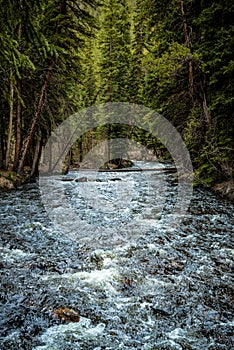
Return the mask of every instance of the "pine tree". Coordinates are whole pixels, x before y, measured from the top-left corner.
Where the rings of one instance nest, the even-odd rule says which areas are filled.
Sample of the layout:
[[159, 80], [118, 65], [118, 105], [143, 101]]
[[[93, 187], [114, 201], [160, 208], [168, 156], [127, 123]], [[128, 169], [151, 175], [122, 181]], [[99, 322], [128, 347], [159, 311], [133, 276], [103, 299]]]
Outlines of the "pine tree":
[[98, 100], [105, 102], [123, 102], [129, 100], [129, 84], [130, 62], [130, 22], [127, 4], [127, 0], [107, 0], [102, 8], [101, 19], [101, 27], [99, 35], [100, 56], [99, 67], [99, 72], [102, 90], [99, 95]]
[[[9, 130], [7, 145], [5, 155], [4, 146], [4, 141], [2, 142], [1, 153], [3, 158], [6, 157], [5, 163], [5, 167], [8, 168], [10, 157], [10, 153], [12, 137], [13, 132], [15, 131], [15, 159], [19, 156], [19, 152], [21, 144], [21, 112], [23, 103], [23, 99], [21, 95], [21, 82], [23, 74], [28, 74], [36, 68], [27, 52], [30, 50], [30, 44], [27, 43], [34, 41], [34, 45], [38, 45], [38, 32], [32, 20], [37, 12], [41, 9], [41, 2], [37, 1], [30, 3], [24, 0], [19, 0], [14, 2], [8, 1], [6, 2], [0, 1], [0, 24], [1, 30], [0, 41], [2, 50], [0, 54], [2, 70], [0, 71], [1, 79], [4, 84], [2, 86], [3, 90], [1, 94], [2, 100], [3, 103], [4, 96], [9, 96], [10, 103], [6, 110], [9, 110], [10, 115], [8, 128]], [[3, 128], [6, 127], [7, 123], [2, 115], [3, 123], [2, 122]], [[16, 124], [15, 128], [12, 127]]]
[[24, 145], [22, 149], [22, 153], [18, 168], [18, 173], [22, 172], [34, 136], [39, 122], [41, 118], [43, 106], [50, 87], [53, 76], [57, 77], [53, 74], [55, 66], [58, 73], [57, 78], [61, 70], [63, 79], [64, 77], [67, 82], [73, 74], [69, 72], [69, 78], [66, 78], [66, 68], [71, 67], [73, 62], [78, 59], [79, 51], [83, 44], [85, 35], [89, 35], [91, 28], [93, 25], [93, 18], [88, 11], [89, 7], [94, 7], [97, 5], [97, 1], [84, 0], [78, 3], [77, 1], [71, 0], [59, 0], [61, 1], [50, 0], [45, 6], [41, 23], [44, 35], [46, 39], [48, 51], [46, 55], [46, 62], [45, 72], [38, 99], [38, 101]]
[[197, 163], [199, 164], [198, 173], [205, 183], [211, 184], [215, 181], [229, 180], [233, 179], [234, 165], [233, 155], [234, 147], [234, 106], [233, 102], [234, 88], [234, 67], [233, 62], [234, 32], [233, 28], [234, 8], [233, 2], [229, 0], [220, 1], [221, 0], [202, 2], [201, 6], [194, 21], [195, 32], [200, 34], [196, 37], [195, 47], [203, 61], [204, 79], [203, 85], [207, 95], [207, 103], [209, 107], [209, 112], [211, 116], [208, 127], [206, 129], [205, 141], [201, 147]]
[[[101, 14], [100, 29], [98, 37], [99, 54], [99, 58], [97, 70], [99, 79], [98, 93], [97, 102], [127, 102], [130, 98], [130, 74], [131, 52], [130, 48], [131, 41], [130, 34], [131, 28], [128, 4], [126, 0], [106, 0], [101, 10]], [[99, 128], [100, 137], [109, 139], [119, 137], [126, 137], [128, 127], [116, 124], [109, 125]], [[109, 147], [108, 150], [108, 158], [110, 159], [111, 155]], [[103, 124], [105, 124], [105, 116], [103, 116]]]
[[144, 55], [147, 50], [148, 20], [145, 12], [142, 6], [142, 0], [137, 0], [133, 9], [133, 32], [131, 46], [131, 58], [130, 81], [130, 101], [140, 104], [142, 103], [142, 98], [141, 94], [143, 81], [143, 72], [144, 68], [143, 65], [143, 61]]

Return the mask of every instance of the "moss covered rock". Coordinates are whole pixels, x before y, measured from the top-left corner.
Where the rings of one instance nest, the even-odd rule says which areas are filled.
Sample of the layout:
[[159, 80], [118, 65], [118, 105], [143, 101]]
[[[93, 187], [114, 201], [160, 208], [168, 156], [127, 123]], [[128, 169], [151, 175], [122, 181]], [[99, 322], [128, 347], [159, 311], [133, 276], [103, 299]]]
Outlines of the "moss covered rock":
[[128, 168], [134, 166], [134, 164], [131, 160], [122, 158], [115, 158], [117, 159], [113, 159], [105, 163], [101, 168], [102, 169], [119, 169]]
[[21, 176], [16, 173], [12, 171], [1, 171], [0, 174], [0, 190], [9, 190], [16, 189], [18, 185], [29, 182], [30, 180], [30, 175], [26, 174]]
[[0, 176], [0, 189], [6, 190], [10, 190], [15, 188], [14, 184], [13, 183], [13, 182], [6, 178], [2, 176]]
[[234, 202], [234, 182], [233, 180], [229, 180], [221, 183], [215, 184], [212, 189], [212, 190], [226, 198]]

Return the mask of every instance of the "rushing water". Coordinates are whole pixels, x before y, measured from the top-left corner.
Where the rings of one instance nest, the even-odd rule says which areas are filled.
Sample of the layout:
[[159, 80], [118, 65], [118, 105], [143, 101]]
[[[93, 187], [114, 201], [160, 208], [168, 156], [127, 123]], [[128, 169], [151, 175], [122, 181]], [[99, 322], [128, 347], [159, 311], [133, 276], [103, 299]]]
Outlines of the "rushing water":
[[[101, 173], [94, 179], [92, 173], [86, 172], [87, 182], [63, 181], [58, 177], [53, 179], [51, 189], [58, 215], [62, 214], [65, 203], [60, 200], [61, 190], [71, 203], [78, 219], [74, 228], [74, 222], [69, 222], [73, 235], [59, 231], [49, 217], [43, 205], [37, 184], [27, 184], [16, 191], [0, 193], [1, 242], [0, 255], [1, 280], [0, 301], [0, 349], [66, 350], [137, 349], [141, 350], [166, 349], [234, 349], [233, 328], [233, 236], [234, 224], [232, 204], [204, 190], [195, 189], [189, 210], [180, 225], [175, 231], [170, 229], [170, 216], [166, 215], [173, 204], [177, 187], [175, 174], [149, 172], [121, 173]], [[149, 177], [156, 179], [153, 184], [158, 191], [156, 200], [153, 195], [154, 187], [149, 188]], [[163, 210], [165, 219], [158, 220]], [[77, 173], [73, 172], [68, 177], [77, 177]], [[123, 235], [125, 226], [127, 234]], [[96, 200], [97, 194], [101, 202]]]

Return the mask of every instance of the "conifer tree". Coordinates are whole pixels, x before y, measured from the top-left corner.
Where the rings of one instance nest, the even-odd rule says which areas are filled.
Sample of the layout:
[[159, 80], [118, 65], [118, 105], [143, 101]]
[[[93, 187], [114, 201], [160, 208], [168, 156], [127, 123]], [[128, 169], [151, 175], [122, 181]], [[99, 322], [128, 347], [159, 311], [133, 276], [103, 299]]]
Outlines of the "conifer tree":
[[[93, 18], [86, 9], [90, 6], [94, 8], [97, 4], [97, 1], [84, 0], [79, 2], [72, 0], [62, 0], [58, 1], [52, 0], [46, 4], [44, 11], [44, 17], [41, 23], [47, 43], [49, 54], [47, 54], [45, 72], [40, 90], [38, 101], [28, 132], [27, 136], [22, 149], [21, 157], [18, 168], [18, 173], [22, 172], [28, 153], [31, 144], [37, 128], [38, 123], [41, 118], [44, 101], [49, 90], [49, 86], [53, 76], [54, 68], [59, 72], [59, 67], [62, 71], [62, 77], [66, 77], [66, 67], [71, 66], [71, 62], [78, 59], [78, 54], [84, 41], [84, 36], [89, 34], [91, 27], [93, 24]], [[71, 77], [72, 73], [68, 75]]]
[[102, 89], [99, 95], [98, 101], [112, 102], [127, 101], [129, 100], [129, 86], [130, 64], [130, 22], [127, 3], [127, 0], [107, 0], [102, 8], [99, 38], [100, 53], [99, 72]]
[[[99, 60], [97, 69], [100, 83], [99, 88], [98, 102], [128, 102], [130, 98], [130, 73], [131, 53], [130, 46], [131, 42], [130, 33], [131, 28], [128, 4], [126, 0], [106, 0], [101, 10], [101, 16], [99, 36]], [[103, 134], [102, 138], [126, 137], [128, 127], [117, 125], [108, 125], [103, 128], [99, 128], [99, 133]], [[108, 150], [108, 158], [110, 159], [111, 155], [109, 147]], [[103, 122], [105, 125], [105, 115]]]
[[131, 59], [130, 82], [130, 101], [135, 103], [142, 104], [142, 98], [141, 94], [143, 81], [143, 70], [144, 72], [143, 63], [144, 54], [147, 50], [147, 37], [148, 33], [147, 29], [148, 29], [147, 17], [143, 8], [141, 0], [137, 0], [134, 7], [133, 19], [132, 18], [133, 24], [133, 32], [131, 46]]
[[6, 156], [5, 167], [8, 168], [10, 156], [11, 144], [13, 132], [14, 132], [15, 146], [15, 160], [18, 159], [21, 143], [21, 118], [22, 106], [24, 103], [21, 91], [21, 83], [23, 74], [30, 74], [35, 68], [32, 60], [29, 54], [32, 44], [39, 47], [41, 43], [38, 42], [39, 34], [37, 26], [34, 26], [33, 19], [41, 8], [42, 2], [38, 1], [30, 2], [23, 0], [18, 0], [13, 2], [9, 1], [0, 1], [0, 21], [1, 33], [0, 37], [1, 49], [0, 58], [1, 56], [1, 79], [3, 83], [2, 86], [5, 92], [2, 91], [1, 95], [3, 103], [4, 96], [9, 96], [10, 103], [6, 110], [10, 114], [9, 123], [2, 117], [2, 124], [4, 128], [8, 123], [8, 128], [9, 132], [6, 150], [6, 154], [4, 150], [4, 139], [2, 143], [1, 151], [2, 157]]

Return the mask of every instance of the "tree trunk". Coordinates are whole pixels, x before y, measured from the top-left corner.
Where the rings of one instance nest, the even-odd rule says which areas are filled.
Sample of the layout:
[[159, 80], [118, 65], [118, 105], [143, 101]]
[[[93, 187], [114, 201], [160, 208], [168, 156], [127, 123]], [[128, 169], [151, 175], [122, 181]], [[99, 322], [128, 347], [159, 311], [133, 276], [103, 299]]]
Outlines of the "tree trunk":
[[[45, 77], [43, 86], [42, 87], [38, 104], [36, 111], [33, 118], [31, 126], [29, 130], [28, 135], [24, 144], [22, 151], [22, 153], [17, 172], [20, 174], [23, 172], [23, 169], [29, 149], [31, 143], [36, 130], [36, 127], [41, 114], [42, 109], [44, 104], [45, 98], [47, 92], [51, 77], [52, 71], [54, 67], [55, 63], [55, 59], [56, 58], [52, 57], [48, 70]], [[61, 0], [58, 15], [64, 15], [66, 14], [66, 0]], [[61, 20], [60, 16], [58, 16], [57, 22], [56, 22], [54, 34], [57, 35], [61, 33]]]
[[204, 91], [203, 93], [203, 110], [206, 120], [207, 127], [208, 126], [210, 126], [211, 121], [211, 117], [210, 112], [207, 105], [206, 95]]
[[0, 134], [0, 169], [2, 169], [3, 168], [5, 164], [4, 155], [4, 134], [3, 130], [5, 130], [3, 123], [3, 121], [1, 121]]
[[32, 167], [31, 172], [31, 178], [36, 178], [37, 175], [38, 177], [38, 168], [43, 146], [42, 137], [40, 136], [37, 141], [35, 151], [34, 150], [34, 155]]
[[8, 135], [6, 153], [5, 166], [6, 170], [8, 170], [10, 158], [11, 147], [12, 131], [13, 121], [14, 103], [14, 87], [12, 70], [10, 70], [10, 97], [9, 106], [10, 104], [9, 120]]
[[21, 84], [21, 80], [19, 80], [17, 85], [18, 93], [17, 109], [16, 128], [16, 133], [15, 152], [13, 169], [16, 171], [19, 163], [20, 152], [21, 144], [21, 117], [22, 113], [21, 94], [22, 87]]
[[[183, 23], [183, 27], [185, 39], [185, 46], [191, 50], [191, 42], [189, 37], [188, 30], [187, 21], [184, 8], [184, 1], [182, 0], [180, 1], [182, 18]], [[188, 64], [189, 78], [189, 90], [192, 97], [194, 93], [193, 78], [193, 63], [192, 58], [189, 58]]]
[[[184, 2], [185, 1], [181, 0], [181, 10], [183, 22], [183, 26], [185, 38], [185, 46], [191, 50], [191, 42], [189, 37], [188, 30], [187, 22], [184, 7]], [[205, 118], [205, 119], [207, 126], [209, 126], [211, 121], [211, 116], [208, 108], [207, 103], [206, 95], [204, 89], [204, 83], [202, 82], [201, 81], [202, 99], [202, 107]], [[189, 88], [191, 96], [193, 97], [194, 93], [193, 76], [193, 62], [191, 57], [188, 62], [189, 68]]]
[[[17, 109], [16, 128], [16, 133], [15, 152], [13, 168], [15, 172], [16, 171], [19, 163], [21, 144], [21, 123], [22, 107], [21, 98], [22, 86], [22, 82], [21, 77], [18, 77], [17, 87], [18, 93]], [[22, 0], [20, 0], [19, 3], [19, 16], [18, 37], [18, 44], [19, 42], [18, 50], [21, 54], [22, 50], [21, 44], [22, 32], [22, 10], [23, 12], [22, 4]]]
[[38, 104], [36, 111], [33, 118], [31, 126], [29, 130], [28, 135], [23, 147], [22, 152], [21, 158], [19, 164], [17, 172], [20, 174], [23, 172], [23, 169], [29, 149], [31, 143], [34, 135], [35, 133], [36, 128], [43, 106], [46, 94], [49, 84], [51, 76], [51, 75], [55, 62], [56, 61], [52, 60], [45, 77], [44, 83], [42, 87]]
[[83, 136], [82, 134], [79, 138], [79, 145], [78, 143], [79, 147], [78, 145], [79, 153], [79, 163], [81, 163], [83, 159]]

